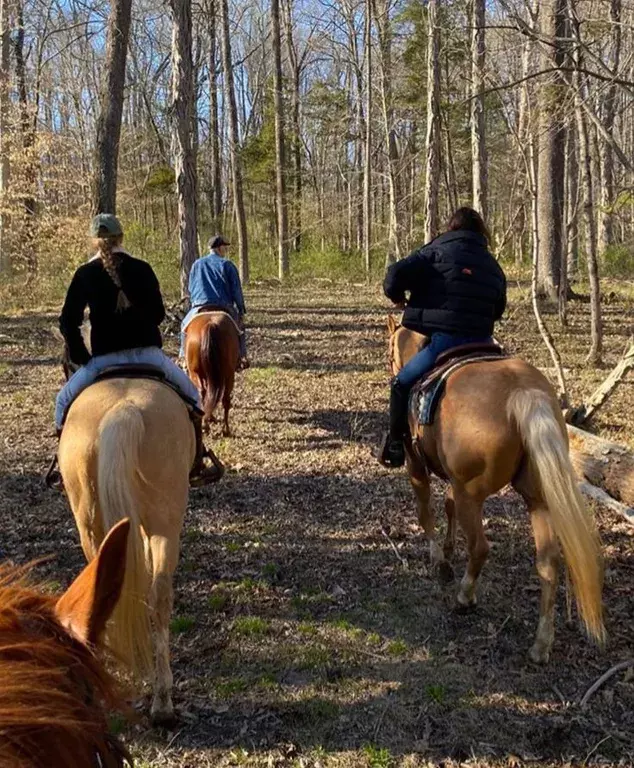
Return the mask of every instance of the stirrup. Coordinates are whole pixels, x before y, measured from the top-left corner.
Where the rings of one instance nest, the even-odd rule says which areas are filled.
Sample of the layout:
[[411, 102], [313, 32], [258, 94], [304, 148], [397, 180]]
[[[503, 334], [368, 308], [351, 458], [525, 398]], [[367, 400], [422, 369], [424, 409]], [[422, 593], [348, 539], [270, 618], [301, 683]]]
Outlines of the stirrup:
[[[219, 482], [225, 474], [225, 467], [210, 449], [205, 448], [199, 462], [193, 467], [190, 473], [189, 479], [191, 487], [203, 487], [207, 485]], [[211, 460], [211, 467], [206, 464], [205, 459]]]
[[62, 492], [64, 489], [62, 476], [58, 468], [58, 458], [56, 453], [50, 463], [45, 476], [45, 484], [50, 489]]
[[383, 439], [378, 457], [379, 462], [385, 467], [390, 469], [402, 467], [405, 463], [405, 450], [404, 441], [396, 441], [391, 437], [388, 431]]

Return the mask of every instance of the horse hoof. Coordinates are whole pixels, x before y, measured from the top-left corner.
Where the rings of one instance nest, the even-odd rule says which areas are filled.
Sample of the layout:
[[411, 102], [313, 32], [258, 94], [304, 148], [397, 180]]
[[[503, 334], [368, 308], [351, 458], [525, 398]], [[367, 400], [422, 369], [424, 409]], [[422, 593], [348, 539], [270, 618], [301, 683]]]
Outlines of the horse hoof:
[[455, 613], [462, 615], [472, 614], [477, 608], [477, 602], [475, 598], [470, 601], [466, 602], [461, 601], [460, 596], [458, 596], [454, 608]]
[[543, 665], [548, 663], [550, 654], [549, 650], [542, 645], [535, 643], [531, 648], [528, 654], [531, 661], [536, 664]]
[[445, 561], [441, 561], [437, 567], [437, 576], [439, 581], [441, 585], [447, 585], [453, 582], [455, 577], [453, 569], [449, 562]]
[[170, 728], [176, 725], [178, 721], [178, 719], [172, 706], [165, 708], [152, 708], [150, 718], [152, 726], [166, 728]]

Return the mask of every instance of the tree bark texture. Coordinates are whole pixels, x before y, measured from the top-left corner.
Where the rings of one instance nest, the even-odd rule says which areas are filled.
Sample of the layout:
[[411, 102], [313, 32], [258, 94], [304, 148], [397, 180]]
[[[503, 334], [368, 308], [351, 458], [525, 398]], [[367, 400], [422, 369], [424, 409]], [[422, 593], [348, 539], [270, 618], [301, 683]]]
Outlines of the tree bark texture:
[[173, 14], [172, 59], [172, 101], [171, 110], [173, 133], [173, 150], [178, 204], [181, 292], [184, 297], [188, 294], [189, 272], [198, 255], [197, 226], [197, 187], [196, 160], [193, 147], [191, 126], [194, 107], [194, 90], [192, 48], [192, 29], [191, 0], [170, 0]]
[[278, 240], [278, 276], [281, 281], [289, 276], [288, 233], [288, 220], [286, 186], [286, 174], [284, 124], [283, 82], [281, 52], [281, 26], [279, 0], [271, 0], [271, 16], [274, 68], [274, 108], [276, 171], [276, 197]]
[[[613, 218], [612, 207], [615, 201], [614, 176], [614, 149], [610, 142], [603, 140], [600, 147], [601, 181], [601, 190], [599, 219], [598, 254], [603, 256], [613, 241]], [[616, 77], [620, 63], [622, 34], [621, 29], [621, 0], [610, 0], [610, 20], [612, 24], [608, 58], [608, 66]], [[613, 82], [608, 85], [602, 104], [603, 109], [602, 120], [604, 127], [613, 140], [617, 103], [617, 85]]]
[[439, 193], [441, 168], [440, 163], [441, 131], [440, 118], [440, 29], [438, 19], [439, 0], [429, 0], [427, 8], [428, 22], [427, 90], [427, 121], [426, 156], [425, 201], [424, 205], [425, 215], [424, 239], [427, 243], [438, 234], [439, 224]]
[[208, 11], [209, 61], [209, 112], [210, 176], [210, 188], [209, 192], [210, 208], [214, 230], [219, 230], [223, 207], [220, 138], [218, 110], [218, 92], [217, 73], [218, 63], [217, 40], [217, 15], [216, 6], [217, 0], [209, 0]]
[[287, 52], [292, 78], [291, 101], [291, 151], [293, 171], [292, 230], [292, 237], [293, 250], [296, 254], [301, 250], [302, 234], [302, 207], [303, 183], [301, 121], [301, 76], [302, 66], [293, 36], [293, 7], [292, 0], [287, 1], [285, 27]]
[[0, 205], [2, 209], [0, 213], [0, 274], [8, 274], [11, 270], [10, 242], [8, 229], [9, 221], [9, 216], [5, 209], [9, 187], [10, 175], [9, 142], [9, 127], [8, 123], [10, 90], [10, 36], [11, 30], [9, 14], [9, 0], [0, 0]]
[[229, 133], [229, 144], [234, 205], [238, 234], [239, 265], [240, 275], [243, 283], [247, 283], [249, 278], [248, 241], [242, 183], [242, 173], [240, 153], [239, 128], [233, 72], [231, 46], [231, 37], [228, 6], [228, 0], [219, 0], [223, 67], [223, 73]]
[[471, 51], [472, 73], [471, 120], [473, 207], [478, 210], [486, 221], [488, 214], [488, 165], [486, 144], [485, 125], [484, 85], [485, 71], [485, 0], [472, 0], [472, 25]]
[[[540, 109], [538, 179], [539, 234], [540, 247], [538, 261], [538, 292], [554, 302], [558, 301], [558, 292], [562, 263], [564, 200], [564, 162], [565, 140], [564, 117], [561, 108], [563, 85], [551, 72], [547, 82], [542, 83], [540, 91]], [[565, 10], [565, 0], [546, 0], [540, 7], [541, 33], [547, 42], [546, 51], [543, 56], [542, 65], [544, 69], [563, 66], [562, 40], [565, 34], [566, 19]]]
[[96, 128], [96, 136], [92, 207], [94, 213], [116, 213], [117, 172], [124, 94], [127, 55], [131, 18], [132, 0], [112, 0], [108, 22], [106, 50], [105, 73], [101, 86], [100, 105]]
[[364, 174], [363, 207], [364, 249], [365, 271], [369, 282], [371, 272], [372, 202], [372, 123], [371, 119], [372, 109], [372, 15], [371, 0], [365, 0], [365, 36], [366, 94], [365, 111]]
[[389, 244], [386, 259], [388, 265], [402, 257], [401, 242], [399, 172], [399, 161], [394, 124], [393, 100], [391, 83], [392, 79], [392, 58], [391, 53], [392, 39], [391, 21], [389, 15], [389, 0], [374, 0], [374, 10], [379, 41], [379, 65], [381, 89], [381, 104], [384, 132], [387, 151], [387, 175], [389, 195], [388, 234], [388, 240]]

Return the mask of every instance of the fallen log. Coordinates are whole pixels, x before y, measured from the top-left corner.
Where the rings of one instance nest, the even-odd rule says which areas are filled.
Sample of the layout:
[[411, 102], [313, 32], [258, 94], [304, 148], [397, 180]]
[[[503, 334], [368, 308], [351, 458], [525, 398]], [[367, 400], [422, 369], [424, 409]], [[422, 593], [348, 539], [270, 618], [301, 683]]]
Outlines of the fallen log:
[[[570, 453], [572, 462], [584, 492], [618, 512], [630, 523], [634, 525], [634, 453], [622, 445], [604, 439], [569, 424], [567, 427], [570, 441]], [[607, 494], [607, 498], [600, 493]]]

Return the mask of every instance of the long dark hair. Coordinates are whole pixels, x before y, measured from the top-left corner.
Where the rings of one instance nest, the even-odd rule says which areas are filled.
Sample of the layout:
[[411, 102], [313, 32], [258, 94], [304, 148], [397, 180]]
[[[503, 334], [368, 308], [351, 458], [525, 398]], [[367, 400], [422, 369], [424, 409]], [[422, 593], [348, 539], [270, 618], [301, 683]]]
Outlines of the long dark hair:
[[469, 207], [461, 207], [453, 213], [447, 225], [447, 231], [465, 230], [475, 232], [483, 236], [489, 243], [491, 239], [489, 231], [481, 215], [475, 210]]

